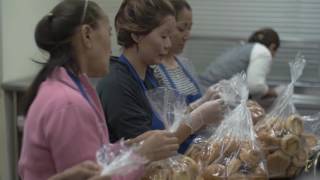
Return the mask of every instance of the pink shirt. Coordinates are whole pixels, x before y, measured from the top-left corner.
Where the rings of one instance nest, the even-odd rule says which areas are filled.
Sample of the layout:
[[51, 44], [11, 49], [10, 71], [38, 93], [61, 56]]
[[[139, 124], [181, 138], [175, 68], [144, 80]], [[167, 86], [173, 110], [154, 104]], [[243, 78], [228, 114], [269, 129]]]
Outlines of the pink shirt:
[[[94, 89], [90, 84], [86, 75], [80, 75], [80, 80], [90, 100], [92, 105], [83, 97], [74, 81], [71, 79], [64, 68], [57, 68], [50, 77], [45, 80], [39, 88], [37, 95], [29, 109], [24, 128], [24, 133], [22, 150], [19, 165], [19, 173], [24, 180], [44, 180], [55, 174], [73, 166], [86, 160], [96, 161], [96, 151], [104, 144], [109, 144], [109, 138], [103, 111], [99, 100]], [[124, 179], [137, 179], [141, 173], [140, 171], [123, 178]], [[116, 180], [121, 178], [112, 178]]]

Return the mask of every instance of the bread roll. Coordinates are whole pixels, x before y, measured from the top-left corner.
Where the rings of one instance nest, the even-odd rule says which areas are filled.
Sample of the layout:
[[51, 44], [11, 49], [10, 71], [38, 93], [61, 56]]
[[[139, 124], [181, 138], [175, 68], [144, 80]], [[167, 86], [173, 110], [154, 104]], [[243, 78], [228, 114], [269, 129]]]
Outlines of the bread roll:
[[205, 170], [203, 174], [203, 176], [204, 180], [223, 180], [223, 178], [225, 175], [225, 166], [224, 166], [220, 164], [212, 164], [208, 166]]
[[230, 180], [248, 180], [248, 177], [244, 174], [237, 172], [239, 173], [235, 173], [231, 175], [226, 179]]
[[263, 178], [267, 179], [267, 175], [266, 170], [265, 170], [258, 166], [258, 168], [257, 166], [255, 170], [254, 170], [252, 175], [250, 176], [253, 178], [259, 178], [257, 179]]
[[246, 149], [242, 148], [240, 151], [240, 155], [239, 156], [241, 161], [247, 166], [251, 168], [253, 168], [257, 167], [261, 159], [260, 157], [261, 155], [259, 152], [259, 151], [251, 149]]
[[298, 153], [293, 157], [292, 161], [294, 166], [299, 167], [304, 167], [306, 164], [309, 156], [308, 155], [308, 150], [306, 148], [302, 148], [300, 149], [299, 149]]
[[258, 132], [258, 137], [257, 139], [262, 142], [267, 146], [274, 146], [279, 147], [281, 144], [281, 138], [277, 137], [276, 138], [273, 134], [272, 136], [272, 132], [263, 131], [259, 133]]
[[308, 147], [310, 149], [317, 145], [318, 144], [318, 140], [316, 136], [314, 134], [308, 133], [303, 133], [302, 136], [305, 140]]
[[247, 103], [247, 106], [251, 113], [253, 124], [255, 124], [265, 116], [265, 111], [257, 102], [249, 100]]
[[294, 166], [290, 166], [287, 171], [287, 175], [288, 177], [292, 177], [296, 176], [301, 168], [299, 168]]
[[224, 156], [228, 156], [227, 157], [231, 155], [232, 153], [236, 152], [239, 148], [239, 144], [235, 139], [230, 137], [225, 137], [227, 138], [224, 138], [222, 143], [223, 143], [222, 147], [221, 147], [223, 150]]
[[239, 170], [241, 166], [241, 161], [239, 159], [235, 158], [233, 158], [226, 166], [226, 172], [227, 176], [229, 176], [239, 171]]
[[207, 162], [208, 163], [207, 165], [211, 164], [211, 163], [219, 157], [221, 152], [221, 146], [219, 144], [215, 143], [211, 145], [210, 145], [208, 149], [207, 148], [206, 156], [208, 157], [204, 157], [202, 160]]
[[179, 163], [183, 164], [183, 167], [184, 165], [186, 171], [188, 171], [190, 176], [193, 178], [195, 178], [197, 175], [199, 171], [198, 166], [194, 160], [189, 157], [185, 156], [183, 156], [183, 157]]
[[287, 134], [289, 135], [284, 136], [281, 141], [281, 147], [282, 151], [291, 156], [293, 156], [297, 153], [301, 146], [300, 144], [300, 140], [298, 136], [291, 134]]
[[170, 179], [172, 178], [172, 174], [171, 170], [164, 167], [160, 165], [156, 165], [152, 164], [146, 168], [144, 176], [143, 175], [142, 180], [159, 180]]
[[188, 171], [172, 171], [172, 179], [169, 180], [193, 180], [194, 178], [190, 175]]
[[268, 171], [271, 177], [275, 176], [280, 177], [286, 176], [285, 175], [286, 171], [289, 166], [290, 162], [290, 157], [284, 153], [280, 150], [279, 150], [271, 154], [267, 157], [267, 161]]
[[301, 134], [303, 131], [303, 122], [300, 117], [293, 115], [292, 115], [286, 120], [285, 124], [285, 128], [292, 133], [296, 135], [301, 135]]

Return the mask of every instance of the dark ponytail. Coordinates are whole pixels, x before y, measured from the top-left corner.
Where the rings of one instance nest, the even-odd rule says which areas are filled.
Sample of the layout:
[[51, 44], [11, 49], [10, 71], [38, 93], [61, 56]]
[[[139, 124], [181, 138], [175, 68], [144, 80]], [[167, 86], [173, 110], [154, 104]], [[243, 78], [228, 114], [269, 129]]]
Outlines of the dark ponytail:
[[[39, 48], [49, 53], [49, 57], [46, 63], [41, 63], [43, 66], [36, 76], [27, 92], [24, 100], [23, 113], [26, 115], [32, 103], [36, 96], [41, 83], [47, 79], [57, 67], [63, 67], [70, 69], [74, 72], [79, 72], [79, 65], [73, 57], [72, 52], [71, 37], [75, 34], [76, 28], [83, 24], [90, 24], [94, 29], [97, 25], [97, 21], [102, 18], [103, 14], [101, 8], [95, 3], [91, 1], [86, 2], [86, 0], [64, 0], [52, 9], [52, 11], [41, 19], [38, 23], [35, 30], [35, 42]], [[86, 12], [85, 17], [82, 22], [83, 12]], [[88, 3], [86, 9], [85, 11], [85, 3]]]
[[264, 28], [256, 31], [249, 37], [248, 42], [251, 43], [257, 43], [257, 42], [262, 44], [268, 48], [269, 48], [271, 44], [275, 44], [275, 49], [278, 49], [280, 46], [280, 39], [278, 33], [274, 30], [270, 28]]

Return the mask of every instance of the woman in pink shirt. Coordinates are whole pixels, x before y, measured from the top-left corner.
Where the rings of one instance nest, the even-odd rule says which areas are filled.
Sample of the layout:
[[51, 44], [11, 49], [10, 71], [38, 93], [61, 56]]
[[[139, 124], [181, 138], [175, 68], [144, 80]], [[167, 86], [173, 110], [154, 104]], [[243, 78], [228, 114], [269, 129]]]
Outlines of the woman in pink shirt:
[[[38, 47], [49, 53], [49, 58], [34, 80], [28, 92], [25, 111], [26, 119], [21, 157], [19, 163], [19, 173], [23, 180], [43, 180], [48, 178], [86, 160], [95, 161], [97, 150], [104, 145], [110, 146], [108, 133], [102, 108], [94, 89], [88, 81], [88, 77], [95, 77], [103, 75], [108, 72], [110, 51], [110, 34], [111, 30], [108, 18], [97, 4], [88, 0], [63, 0], [41, 19], [35, 30], [35, 40]], [[145, 141], [137, 153], [152, 161], [168, 157], [175, 153], [178, 147], [177, 139], [173, 134], [163, 131], [152, 131], [135, 138], [133, 142]], [[140, 171], [136, 171], [122, 179], [137, 179], [141, 175]]]

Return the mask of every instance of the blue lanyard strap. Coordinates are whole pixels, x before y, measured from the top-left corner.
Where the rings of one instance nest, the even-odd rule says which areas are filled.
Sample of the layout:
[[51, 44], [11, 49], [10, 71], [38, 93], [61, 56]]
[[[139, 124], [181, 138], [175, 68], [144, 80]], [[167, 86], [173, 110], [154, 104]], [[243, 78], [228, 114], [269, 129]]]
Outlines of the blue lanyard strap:
[[[176, 59], [178, 66], [181, 67], [181, 68], [183, 72], [195, 86], [199, 94], [201, 94], [200, 88], [199, 86], [191, 75], [185, 68], [182, 64], [178, 59]], [[174, 82], [169, 74], [167, 70], [163, 64], [160, 64], [159, 66], [160, 68], [164, 73], [170, 84], [173, 89], [177, 89], [177, 88]]]
[[[127, 58], [123, 55], [122, 54], [119, 58], [119, 61], [126, 65], [128, 67], [129, 71], [133, 76], [135, 80], [136, 81], [137, 81], [141, 90], [145, 93], [147, 90], [147, 88], [144, 83], [141, 79], [138, 74], [134, 68], [129, 62]], [[158, 84], [155, 79], [151, 71], [152, 71], [148, 66], [146, 74], [146, 80], [147, 80], [151, 83], [153, 87], [157, 87], [158, 85]]]
[[[86, 99], [89, 104], [93, 109], [99, 118], [100, 118], [101, 122], [101, 123], [105, 121], [104, 116], [103, 118], [94, 106], [90, 100], [90, 99], [85, 90], [79, 78], [73, 73], [69, 70], [67, 70], [67, 72], [69, 76], [74, 82], [77, 86], [82, 96]], [[100, 135], [101, 135], [101, 140], [100, 138], [101, 144], [102, 145], [104, 145], [103, 137], [104, 135], [103, 130], [98, 127]], [[102, 124], [101, 124], [102, 126], [104, 125]]]
[[88, 103], [92, 106], [91, 102], [87, 94], [84, 89], [83, 85], [81, 83], [80, 79], [73, 73], [69, 70], [67, 70], [67, 72], [70, 78], [74, 81], [78, 88], [82, 96], [86, 99]]

